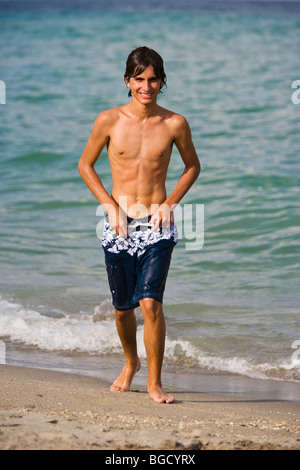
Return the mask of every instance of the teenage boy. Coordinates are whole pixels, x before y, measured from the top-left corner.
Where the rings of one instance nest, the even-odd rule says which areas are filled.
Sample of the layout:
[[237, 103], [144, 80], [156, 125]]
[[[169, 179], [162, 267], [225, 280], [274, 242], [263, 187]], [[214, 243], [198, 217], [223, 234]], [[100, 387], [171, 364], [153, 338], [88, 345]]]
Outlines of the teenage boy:
[[[146, 47], [140, 47], [131, 52], [127, 60], [124, 78], [131, 98], [129, 103], [119, 107], [101, 112], [96, 119], [92, 132], [77, 167], [81, 176], [107, 213], [102, 244], [104, 249], [106, 266], [115, 312], [117, 329], [124, 351], [126, 363], [120, 375], [110, 387], [113, 392], [128, 392], [134, 376], [141, 366], [137, 352], [135, 307], [140, 306], [144, 317], [144, 338], [148, 368], [147, 390], [151, 398], [157, 403], [171, 403], [175, 398], [162, 389], [161, 377], [166, 331], [162, 304], [165, 285], [173, 249], [177, 241], [173, 217], [173, 210], [197, 179], [201, 168], [192, 140], [190, 128], [184, 117], [157, 105], [158, 96], [166, 82], [163, 60], [157, 52]], [[165, 185], [173, 144], [178, 148], [184, 165], [184, 170], [172, 192], [167, 196]], [[107, 192], [93, 167], [106, 145], [109, 159], [113, 186], [111, 195]]]

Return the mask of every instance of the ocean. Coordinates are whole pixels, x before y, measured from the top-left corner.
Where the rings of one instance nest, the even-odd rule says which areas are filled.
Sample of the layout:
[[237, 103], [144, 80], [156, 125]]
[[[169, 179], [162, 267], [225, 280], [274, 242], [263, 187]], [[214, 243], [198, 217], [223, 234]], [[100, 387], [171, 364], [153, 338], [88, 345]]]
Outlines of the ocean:
[[[94, 120], [101, 111], [129, 102], [123, 77], [127, 55], [137, 46], [146, 45], [157, 50], [164, 59], [168, 85], [159, 97], [159, 104], [185, 116], [189, 122], [202, 167], [200, 178], [182, 201], [182, 205], [204, 208], [204, 243], [193, 249], [186, 249], [189, 241], [183, 235], [174, 251], [164, 299], [167, 330], [164, 376], [166, 384], [193, 390], [213, 391], [258, 397], [300, 400], [299, 256], [300, 252], [299, 204], [300, 196], [300, 91], [299, 45], [300, 31], [300, 2], [150, 1], [145, 3], [134, 1], [1, 1], [0, 6], [0, 172], [1, 176], [0, 233], [0, 363], [63, 370], [113, 379], [122, 362], [122, 352], [115, 326], [99, 231], [98, 203], [78, 175], [77, 164], [91, 132]], [[174, 148], [167, 180], [167, 190], [171, 192], [183, 170], [179, 152]], [[146, 374], [142, 315], [138, 308], [138, 347], [145, 366], [134, 382], [145, 384]], [[111, 189], [110, 170], [106, 150], [95, 166], [107, 189]]]

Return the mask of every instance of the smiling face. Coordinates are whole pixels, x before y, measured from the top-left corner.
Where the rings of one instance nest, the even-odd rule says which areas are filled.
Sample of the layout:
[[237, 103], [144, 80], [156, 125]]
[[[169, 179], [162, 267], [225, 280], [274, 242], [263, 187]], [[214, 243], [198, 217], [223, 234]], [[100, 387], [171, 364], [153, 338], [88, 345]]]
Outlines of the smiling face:
[[126, 80], [127, 87], [131, 89], [132, 97], [136, 99], [143, 104], [151, 103], [156, 100], [162, 86], [161, 81], [156, 75], [153, 66], [148, 66], [142, 73], [134, 77], [130, 77], [130, 78]]

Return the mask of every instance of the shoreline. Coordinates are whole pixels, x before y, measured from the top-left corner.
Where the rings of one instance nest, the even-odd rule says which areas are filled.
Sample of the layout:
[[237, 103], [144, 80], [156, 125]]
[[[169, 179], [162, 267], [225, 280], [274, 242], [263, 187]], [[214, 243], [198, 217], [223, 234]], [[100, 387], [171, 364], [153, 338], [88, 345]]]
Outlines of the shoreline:
[[172, 404], [156, 404], [149, 398], [145, 386], [134, 386], [132, 391], [124, 393], [113, 393], [109, 391], [109, 385], [98, 378], [70, 373], [6, 365], [0, 365], [0, 449], [5, 450], [57, 450], [77, 450], [151, 450], [155, 449], [176, 450], [246, 449], [251, 450], [300, 449], [300, 403], [290, 401], [243, 398], [230, 395], [181, 390], [165, 387], [166, 391], [174, 394], [176, 402]]
[[[175, 367], [165, 360], [163, 367], [163, 385], [182, 390], [192, 390], [196, 392], [226, 395], [243, 398], [262, 399], [272, 399], [296, 402], [300, 402], [299, 382], [288, 381], [283, 379], [249, 377], [245, 375], [213, 371], [197, 370], [179, 365]], [[15, 366], [69, 373], [97, 378], [110, 384], [115, 380], [117, 372], [122, 370], [124, 363], [124, 358], [115, 356], [104, 356], [80, 354], [68, 354], [61, 352], [43, 350], [7, 340], [6, 345], [6, 355], [5, 364]], [[147, 382], [147, 365], [146, 360], [142, 358], [142, 368], [135, 376], [132, 386], [144, 386]]]

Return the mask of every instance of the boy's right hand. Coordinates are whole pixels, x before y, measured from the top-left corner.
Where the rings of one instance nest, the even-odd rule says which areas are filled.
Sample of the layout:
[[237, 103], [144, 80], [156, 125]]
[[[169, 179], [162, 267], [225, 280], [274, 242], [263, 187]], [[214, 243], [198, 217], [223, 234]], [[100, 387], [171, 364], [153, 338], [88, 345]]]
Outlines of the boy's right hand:
[[126, 238], [128, 233], [128, 225], [127, 216], [123, 210], [118, 206], [116, 207], [112, 205], [111, 204], [109, 208], [105, 208], [107, 212], [109, 220], [109, 223], [111, 227], [116, 233], [118, 235], [124, 238]]

